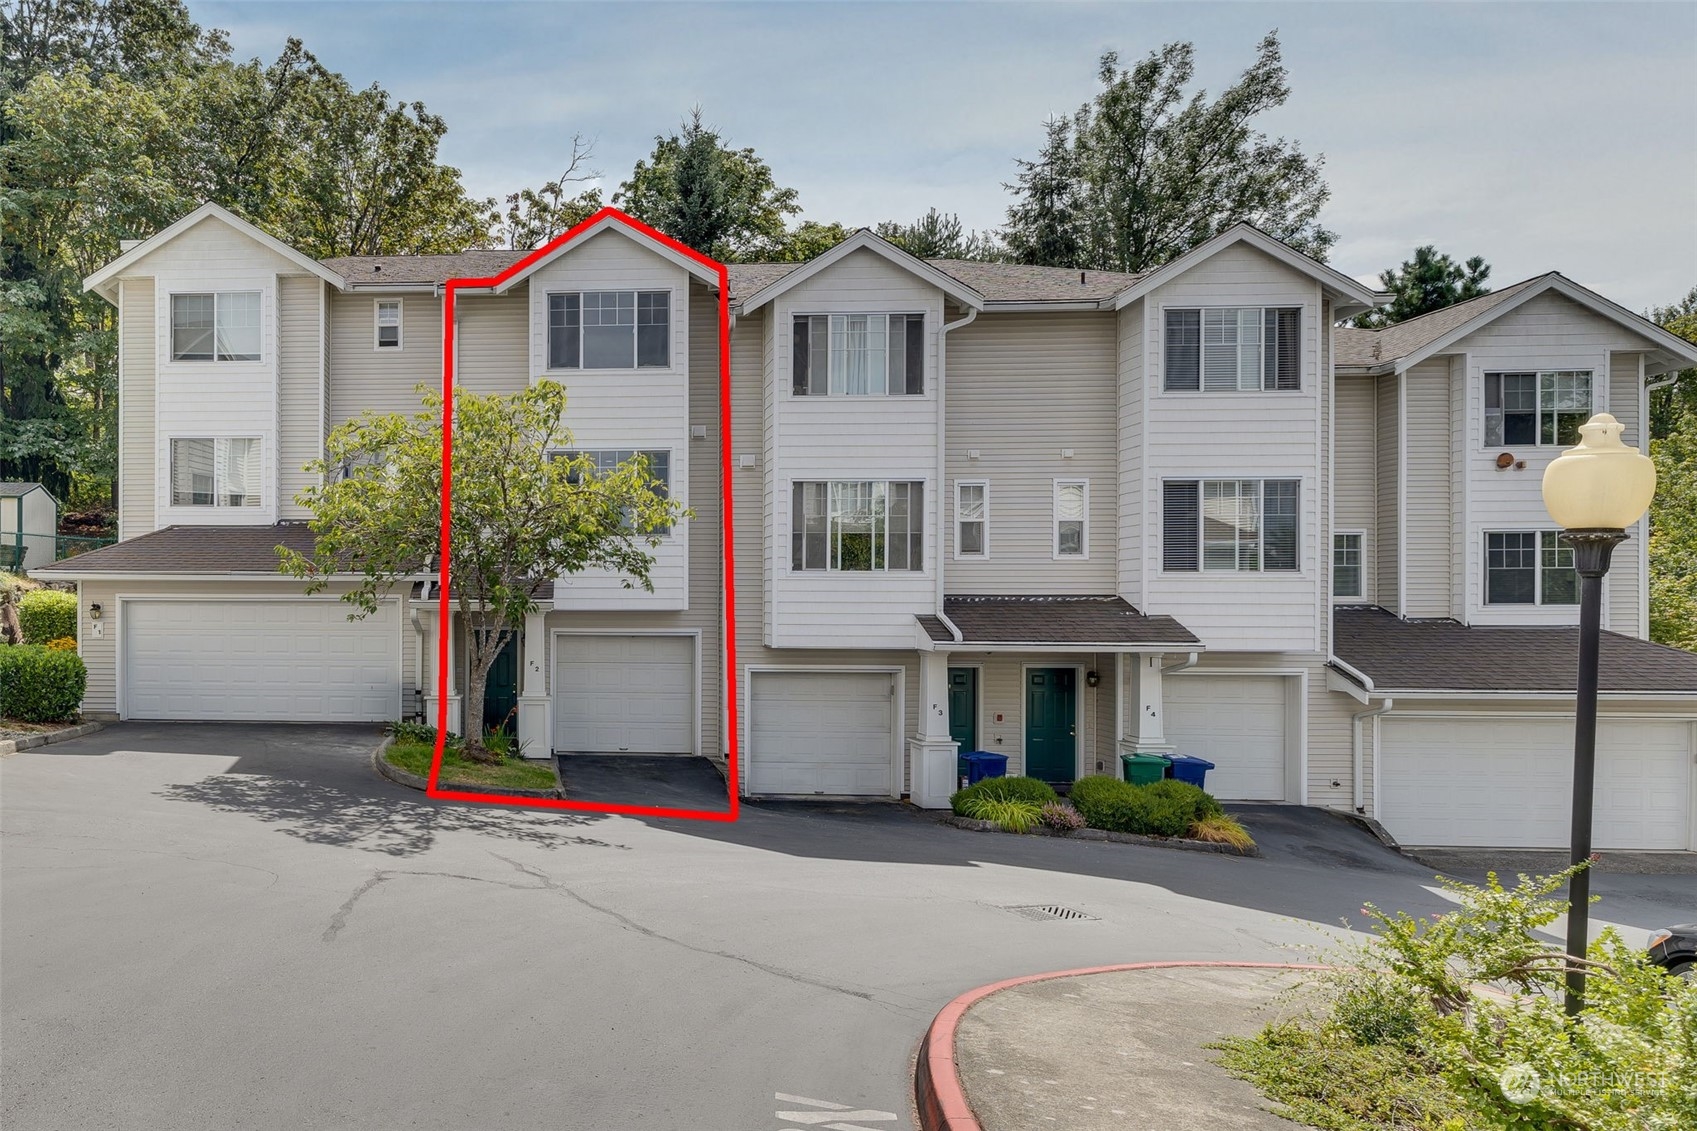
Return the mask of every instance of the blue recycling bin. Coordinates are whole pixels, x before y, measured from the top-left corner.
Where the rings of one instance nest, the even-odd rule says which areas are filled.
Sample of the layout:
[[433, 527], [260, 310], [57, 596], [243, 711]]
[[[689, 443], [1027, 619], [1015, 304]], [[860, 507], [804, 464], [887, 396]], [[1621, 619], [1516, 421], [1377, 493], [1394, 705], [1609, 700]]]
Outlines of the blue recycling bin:
[[957, 756], [957, 771], [962, 789], [987, 778], [1006, 776], [1007, 755], [983, 751], [972, 751]]
[[1205, 789], [1205, 777], [1207, 771], [1215, 768], [1215, 764], [1205, 759], [1189, 755], [1173, 754], [1167, 756], [1171, 763], [1170, 777], [1176, 780], [1185, 782]]

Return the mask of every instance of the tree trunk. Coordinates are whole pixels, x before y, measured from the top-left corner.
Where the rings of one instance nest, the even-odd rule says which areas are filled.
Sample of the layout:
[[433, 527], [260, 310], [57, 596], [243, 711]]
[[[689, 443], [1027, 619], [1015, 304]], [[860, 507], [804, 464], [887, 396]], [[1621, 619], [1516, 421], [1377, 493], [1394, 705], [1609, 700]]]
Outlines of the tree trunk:
[[463, 752], [468, 759], [485, 763], [495, 763], [501, 759], [485, 747], [483, 721], [489, 674], [511, 631], [504, 626], [484, 623], [485, 614], [467, 615], [468, 685], [464, 702], [465, 716]]

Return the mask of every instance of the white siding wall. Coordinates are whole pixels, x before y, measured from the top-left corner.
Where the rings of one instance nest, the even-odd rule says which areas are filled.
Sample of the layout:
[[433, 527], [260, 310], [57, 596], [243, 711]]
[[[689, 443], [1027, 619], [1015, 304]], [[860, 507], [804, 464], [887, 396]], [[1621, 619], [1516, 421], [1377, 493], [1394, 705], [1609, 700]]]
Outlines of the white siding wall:
[[[1630, 531], [1631, 538], [1617, 549], [1605, 582], [1608, 599], [1605, 615], [1607, 627], [1613, 631], [1643, 638], [1648, 637], [1648, 626], [1644, 621], [1644, 566], [1647, 554], [1648, 520], [1647, 516]], [[1648, 451], [1648, 437], [1641, 418], [1642, 386], [1641, 354], [1617, 352], [1610, 354], [1609, 409], [1625, 427], [1622, 443]]]
[[[1151, 382], [1145, 437], [1145, 557], [1149, 611], [1174, 615], [1214, 649], [1317, 651], [1323, 637], [1326, 566], [1320, 555], [1323, 530], [1323, 383], [1320, 364], [1322, 305], [1314, 282], [1259, 252], [1240, 244], [1222, 252], [1152, 293], [1145, 302], [1145, 368], [1151, 375], [1161, 372], [1165, 307], [1172, 306], [1301, 306], [1303, 335], [1302, 390], [1290, 392], [1170, 393]], [[1164, 572], [1161, 567], [1161, 492], [1164, 479], [1219, 478], [1301, 478], [1299, 571], [1292, 573]]]
[[[530, 277], [530, 374], [558, 381], [569, 390], [567, 422], [573, 434], [573, 446], [580, 450], [629, 449], [669, 450], [673, 496], [691, 500], [689, 424], [689, 275], [684, 269], [615, 230], [608, 230], [567, 251]], [[609, 370], [547, 369], [547, 296], [555, 291], [664, 290], [672, 293], [670, 365], [663, 367]], [[679, 610], [688, 607], [687, 579], [691, 523], [680, 521], [655, 550], [650, 574], [654, 592], [625, 588], [625, 578], [609, 571], [586, 572], [564, 580], [555, 588], [557, 609]], [[492, 314], [490, 332], [507, 323]], [[499, 373], [504, 366], [497, 361], [490, 368]]]
[[[1104, 313], [990, 314], [951, 334], [948, 343], [945, 588], [948, 593], [1027, 594], [1108, 594], [1116, 591], [1118, 537], [1115, 318]], [[1056, 560], [1053, 549], [1055, 479], [1089, 480], [1089, 557]], [[955, 482], [985, 479], [989, 485], [988, 558], [955, 559]]]
[[1343, 598], [1347, 602], [1373, 602], [1377, 597], [1375, 564], [1377, 512], [1377, 458], [1374, 381], [1369, 378], [1339, 378], [1336, 383], [1335, 473], [1335, 531], [1363, 533], [1363, 595], [1359, 598]]
[[1407, 511], [1403, 532], [1407, 542], [1406, 583], [1407, 617], [1446, 617], [1451, 613], [1452, 538], [1450, 381], [1448, 359], [1438, 358], [1414, 367], [1406, 376], [1407, 485], [1404, 495]]
[[1146, 604], [1146, 579], [1143, 548], [1144, 522], [1144, 470], [1143, 431], [1148, 393], [1144, 369], [1144, 303], [1138, 301], [1117, 314], [1117, 404], [1118, 418], [1117, 445], [1118, 469], [1116, 531], [1117, 578], [1116, 592], [1141, 610]]
[[320, 385], [322, 346], [319, 336], [320, 301], [325, 284], [317, 277], [301, 275], [280, 277], [278, 394], [279, 440], [279, 518], [306, 519], [312, 513], [295, 502], [295, 496], [318, 479], [304, 470], [306, 463], [319, 457], [323, 449]]
[[155, 343], [155, 285], [152, 277], [123, 278], [119, 282], [120, 321], [119, 456], [118, 481], [119, 536], [122, 540], [154, 530], [157, 464], [155, 417], [155, 377], [157, 370]]
[[[768, 636], [774, 647], [816, 648], [829, 645], [874, 648], [902, 648], [914, 641], [914, 615], [934, 610], [938, 500], [936, 445], [936, 339], [943, 312], [941, 292], [868, 250], [861, 249], [776, 299], [769, 331], [770, 368], [766, 489], [772, 493], [773, 531], [770, 562], [773, 590]], [[853, 573], [790, 570], [791, 485], [800, 480], [915, 480], [925, 485], [925, 568], [920, 571]], [[926, 317], [926, 391], [923, 396], [797, 397], [791, 394], [791, 316], [846, 312], [923, 313]]]
[[1393, 375], [1374, 379], [1377, 471], [1376, 546], [1375, 556], [1377, 604], [1393, 612], [1402, 614], [1399, 574], [1400, 533], [1399, 524], [1399, 493], [1401, 437], [1399, 432], [1400, 418], [1399, 396], [1402, 378]]

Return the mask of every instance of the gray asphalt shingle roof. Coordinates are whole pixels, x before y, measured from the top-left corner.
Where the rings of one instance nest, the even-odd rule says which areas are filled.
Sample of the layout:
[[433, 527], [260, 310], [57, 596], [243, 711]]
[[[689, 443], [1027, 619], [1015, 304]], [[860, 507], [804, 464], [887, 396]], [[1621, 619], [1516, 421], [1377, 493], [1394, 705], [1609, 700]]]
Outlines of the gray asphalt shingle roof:
[[315, 538], [304, 522], [261, 526], [172, 526], [34, 569], [35, 574], [94, 572], [184, 574], [252, 573], [277, 574], [278, 559], [275, 550], [279, 544], [304, 554], [312, 553]]
[[[962, 632], [963, 644], [1145, 645], [1152, 644], [1186, 647], [1198, 644], [1198, 638], [1169, 616], [1146, 616], [1118, 596], [1032, 596], [945, 596], [944, 612]], [[934, 642], [953, 642], [953, 635], [937, 616], [921, 615], [917, 619]]]
[[[1577, 627], [1522, 627], [1466, 626], [1454, 620], [1404, 621], [1379, 608], [1339, 608], [1334, 615], [1334, 653], [1373, 681], [1375, 692], [1416, 691], [1572, 691], [1576, 687], [1578, 638]], [[1606, 631], [1601, 636], [1599, 671], [1600, 690], [1613, 692], [1697, 692], [1697, 654]]]
[[13, 498], [20, 497], [39, 488], [44, 489], [41, 484], [34, 482], [0, 482], [0, 498]]
[[1370, 366], [1406, 357], [1475, 318], [1485, 313], [1550, 275], [1540, 275], [1476, 298], [1377, 330], [1341, 327], [1335, 333], [1335, 362], [1339, 365]]

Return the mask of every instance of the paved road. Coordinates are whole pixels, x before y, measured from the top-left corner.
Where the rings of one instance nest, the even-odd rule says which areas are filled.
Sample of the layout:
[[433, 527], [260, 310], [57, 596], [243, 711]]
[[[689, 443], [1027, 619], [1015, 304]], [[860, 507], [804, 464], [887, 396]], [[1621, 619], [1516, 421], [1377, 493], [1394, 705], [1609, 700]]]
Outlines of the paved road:
[[[968, 987], [1026, 972], [1149, 959], [1297, 957], [1367, 900], [1424, 912], [1440, 908], [1428, 870], [1389, 853], [1335, 818], [1283, 808], [1248, 817], [1269, 853], [1263, 860], [962, 832], [893, 806], [757, 806], [733, 827], [438, 804], [372, 775], [366, 758], [376, 735], [360, 728], [129, 725], [0, 760], [4, 1084], [0, 1120], [9, 1131], [68, 1128], [592, 1128], [598, 1131], [773, 1131], [821, 1124], [777, 1112], [818, 1112], [800, 1100], [845, 1105], [859, 1127], [908, 1127], [909, 1062], [918, 1037], [939, 1006]], [[1599, 876], [1600, 918], [1648, 930], [1671, 916], [1687, 877]], [[1002, 908], [1053, 902], [1087, 912], [1094, 920], [1033, 922]]]

